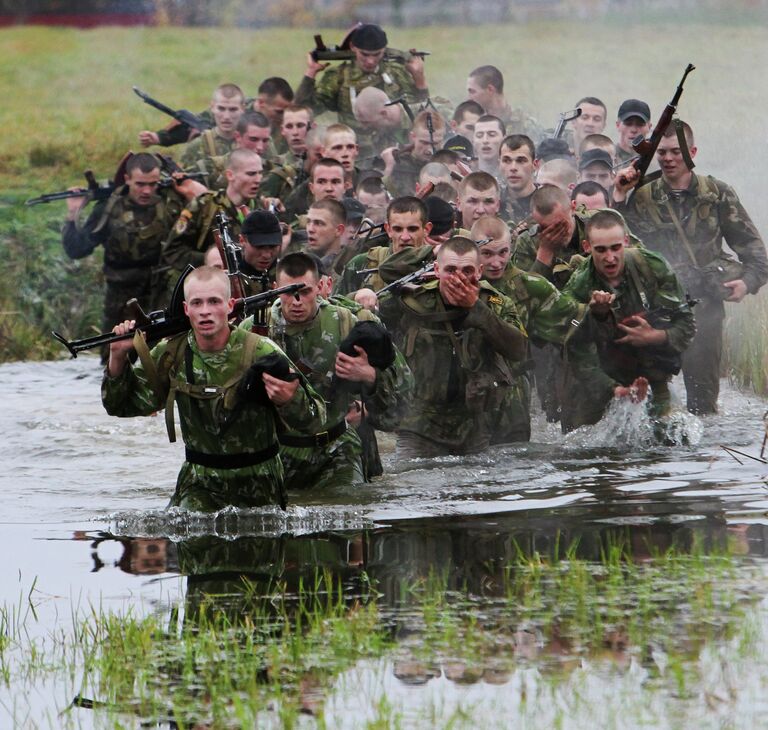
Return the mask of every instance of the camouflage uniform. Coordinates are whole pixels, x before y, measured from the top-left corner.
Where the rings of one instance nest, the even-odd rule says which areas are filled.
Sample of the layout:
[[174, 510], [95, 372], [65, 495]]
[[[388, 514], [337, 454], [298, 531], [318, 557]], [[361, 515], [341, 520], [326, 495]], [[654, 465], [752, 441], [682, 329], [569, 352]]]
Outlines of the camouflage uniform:
[[[643, 239], [647, 246], [667, 259], [690, 295], [700, 300], [696, 308], [697, 334], [683, 358], [683, 370], [687, 393], [688, 409], [696, 413], [712, 413], [716, 411], [722, 350], [722, 329], [724, 317], [723, 297], [727, 295], [721, 283], [735, 279], [743, 279], [750, 293], [756, 293], [768, 279], [768, 261], [762, 239], [751, 219], [731, 187], [712, 177], [693, 174], [688, 190], [673, 192], [663, 179], [658, 179], [634, 192], [627, 202], [614, 206], [624, 214], [630, 228]], [[723, 253], [723, 240], [735, 252], [741, 265]]]
[[303, 379], [294, 397], [286, 405], [278, 406], [240, 401], [236, 388], [245, 372], [256, 359], [274, 352], [283, 354], [274, 341], [234, 328], [224, 349], [214, 353], [200, 352], [192, 332], [161, 342], [148, 354], [156, 369], [157, 381], [154, 388], [152, 374], [143, 365], [127, 366], [120, 376], [112, 378], [105, 374], [102, 385], [102, 400], [108, 414], [124, 417], [148, 415], [164, 407], [172, 429], [174, 398], [178, 408], [186, 455], [170, 505], [197, 511], [213, 511], [229, 505], [252, 507], [284, 503], [283, 468], [278, 455], [277, 427], [296, 429], [300, 432], [314, 432], [325, 422], [325, 409], [322, 401]]
[[[559, 348], [564, 344], [584, 316], [586, 308], [577, 302], [569, 295], [560, 292], [543, 277], [523, 271], [509, 263], [501, 279], [492, 282], [495, 288], [514, 302], [531, 342], [539, 346], [549, 343]], [[491, 417], [491, 444], [517, 441], [526, 441], [530, 439], [530, 378], [525, 369], [533, 363], [527, 362], [512, 369], [517, 376], [510, 387], [498, 412]]]
[[415, 390], [408, 415], [402, 420], [398, 434], [398, 452], [405, 457], [482, 452], [490, 443], [488, 413], [498, 409], [505, 390], [513, 381], [512, 364], [525, 358], [526, 340], [515, 305], [486, 282], [480, 282], [480, 300], [468, 311], [444, 305], [437, 281], [433, 281], [381, 305], [400, 308], [399, 328], [404, 334], [404, 354], [414, 374]]
[[391, 245], [387, 246], [376, 246], [367, 251], [354, 256], [345, 267], [339, 279], [334, 283], [334, 294], [340, 294], [345, 295], [353, 293], [362, 288], [369, 288], [376, 291], [387, 285], [376, 271], [366, 275], [357, 273], [367, 269], [378, 268], [381, 262], [393, 254]]
[[[598, 275], [591, 258], [571, 279], [564, 291], [578, 301], [587, 304], [594, 290], [611, 291], [617, 295], [610, 315], [602, 320], [590, 314], [585, 320], [578, 334], [571, 339], [570, 360], [576, 380], [570, 381], [562, 422], [563, 430], [570, 430], [586, 423], [594, 423], [599, 420], [617, 385], [630, 385], [639, 375], [648, 378], [652, 392], [652, 410], [655, 415], [666, 415], [670, 406], [669, 381], [680, 365], [680, 356], [690, 343], [695, 331], [694, 318], [681, 285], [671, 268], [661, 256], [645, 249], [625, 250], [625, 272], [622, 282], [614, 289]], [[668, 335], [668, 344], [641, 348], [615, 344], [614, 340], [621, 335], [615, 324], [625, 318], [643, 312], [650, 312], [663, 308], [668, 311], [658, 313], [660, 321], [649, 320], [654, 327], [665, 329]]]
[[264, 164], [264, 176], [259, 189], [260, 195], [267, 197], [275, 197], [285, 201], [296, 186], [298, 173], [303, 167], [303, 160], [295, 156], [291, 151], [278, 158]]
[[146, 312], [166, 305], [167, 277], [160, 264], [162, 244], [184, 205], [182, 198], [172, 190], [162, 191], [156, 202], [148, 206], [138, 206], [129, 199], [127, 185], [117, 189], [110, 198], [97, 204], [83, 225], [70, 221], [65, 224], [62, 233], [62, 244], [68, 256], [75, 259], [87, 256], [100, 244], [104, 247], [104, 274], [106, 285], [104, 304], [103, 328], [106, 332], [116, 324], [130, 317], [125, 305], [128, 300], [135, 297]]
[[327, 69], [318, 80], [304, 76], [295, 94], [295, 104], [311, 106], [316, 116], [328, 111], [337, 112], [339, 122], [355, 127], [357, 123], [353, 113], [353, 101], [357, 94], [365, 88], [372, 86], [383, 90], [391, 100], [404, 96], [409, 104], [416, 104], [424, 102], [430, 97], [427, 89], [421, 90], [416, 88], [412, 77], [402, 62], [382, 60], [374, 73], [365, 73], [353, 62], [345, 62]]
[[212, 227], [216, 213], [222, 210], [227, 216], [230, 223], [230, 232], [233, 239], [237, 240], [242, 222], [247, 214], [256, 207], [252, 200], [249, 205], [237, 206], [228, 198], [225, 190], [217, 192], [206, 192], [188, 203], [177, 219], [163, 248], [163, 261], [179, 274], [190, 264], [196, 267], [202, 265], [205, 252], [214, 242]]
[[[286, 470], [287, 489], [319, 488], [352, 484], [364, 480], [361, 441], [355, 429], [346, 427], [345, 417], [356, 395], [346, 389], [332, 390], [332, 378], [340, 343], [344, 340], [358, 320], [349, 309], [321, 300], [317, 315], [307, 323], [290, 324], [283, 318], [280, 301], [275, 302], [270, 314], [269, 335], [282, 346], [315, 388], [327, 401], [327, 417], [325, 423], [315, 431], [315, 437], [306, 437], [292, 429], [280, 434], [281, 454]], [[373, 425], [381, 429], [394, 430], [400, 408], [407, 400], [412, 384], [411, 374], [401, 354], [397, 353], [396, 362], [385, 370], [377, 370], [376, 383], [372, 390], [364, 387], [361, 397]], [[293, 442], [313, 439], [315, 443], [305, 446]]]
[[357, 138], [357, 142], [359, 150], [357, 162], [361, 169], [371, 169], [374, 159], [378, 157], [384, 149], [395, 147], [407, 144], [408, 130], [404, 128], [388, 129], [382, 130], [361, 126], [357, 123], [354, 127]]
[[510, 228], [514, 229], [529, 218], [531, 213], [531, 200], [533, 193], [529, 195], [517, 198], [510, 197], [506, 187], [504, 185], [501, 198], [501, 216], [508, 221]]
[[513, 109], [507, 104], [502, 112], [493, 115], [498, 117], [505, 123], [506, 135], [522, 134], [530, 137], [534, 144], [538, 144], [544, 135], [541, 127], [535, 119], [519, 108]]
[[208, 157], [224, 156], [229, 154], [234, 147], [234, 139], [228, 139], [217, 133], [213, 128], [205, 131], [199, 136], [190, 141], [185, 147], [181, 157], [181, 166], [185, 169], [194, 168], [197, 161], [203, 158]]

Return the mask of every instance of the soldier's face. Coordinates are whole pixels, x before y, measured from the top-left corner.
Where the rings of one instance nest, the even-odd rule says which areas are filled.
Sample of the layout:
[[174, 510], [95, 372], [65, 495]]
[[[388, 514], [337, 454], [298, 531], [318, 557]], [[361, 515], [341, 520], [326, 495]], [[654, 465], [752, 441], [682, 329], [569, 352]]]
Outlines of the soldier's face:
[[470, 76], [467, 81], [467, 93], [468, 99], [472, 100], [478, 103], [484, 110], [488, 109], [490, 103], [496, 94], [496, 91], [493, 85], [488, 85], [484, 87], [480, 85], [475, 77]]
[[153, 203], [157, 199], [156, 195], [160, 179], [160, 168], [156, 168], [148, 173], [141, 172], [140, 168], [125, 176], [125, 182], [128, 187], [128, 196], [132, 202], [140, 206], [147, 206]]
[[608, 207], [608, 202], [602, 194], [598, 193], [591, 195], [586, 195], [581, 193], [576, 195], [574, 202], [576, 207], [583, 206], [588, 211], [604, 208]]
[[603, 186], [608, 191], [613, 184], [615, 175], [611, 169], [602, 163], [598, 162], [589, 165], [581, 171], [579, 182], [589, 181], [593, 181], [598, 183]]
[[632, 141], [639, 135], [647, 136], [652, 128], [650, 122], [646, 123], [640, 116], [632, 116], [623, 121], [617, 120], [616, 125], [618, 132], [619, 146], [629, 151]]
[[477, 121], [481, 116], [470, 111], [464, 111], [461, 121], [452, 121], [451, 125], [456, 133], [465, 137], [472, 142]]
[[459, 198], [459, 205], [462, 215], [462, 224], [466, 227], [470, 227], [476, 220], [485, 215], [495, 216], [499, 212], [500, 202], [499, 192], [494, 188], [483, 191], [478, 190], [468, 185]]
[[582, 111], [581, 115], [571, 122], [574, 128], [580, 136], [582, 138], [590, 134], [602, 133], [605, 128], [606, 120], [606, 113], [603, 107], [587, 103], [582, 103], [580, 107]]
[[434, 142], [435, 149], [439, 150], [442, 146], [444, 141], [444, 130], [434, 129], [431, 140], [428, 129], [416, 129], [410, 133], [410, 139], [414, 147], [412, 154], [415, 160], [426, 162], [432, 158], [433, 152], [432, 142]]
[[338, 200], [342, 200], [345, 189], [345, 185], [344, 176], [342, 168], [335, 166], [316, 165], [313, 169], [312, 180], [308, 186], [316, 202], [325, 198], [332, 198]]
[[261, 245], [255, 246], [244, 240], [242, 246], [244, 260], [252, 267], [258, 271], [268, 271], [277, 258], [280, 251], [280, 245], [268, 246]]
[[214, 118], [216, 127], [222, 132], [227, 133], [233, 133], [244, 109], [244, 105], [242, 97], [238, 96], [228, 98], [218, 93], [214, 95], [210, 108]]
[[229, 296], [228, 288], [225, 281], [217, 278], [203, 281], [195, 279], [186, 283], [185, 292], [184, 311], [189, 319], [197, 340], [208, 344], [217, 343], [228, 338], [228, 321], [235, 301]]
[[489, 121], [487, 122], [478, 122], [475, 126], [473, 144], [475, 153], [480, 160], [495, 164], [499, 157], [499, 151], [503, 136], [501, 129], [496, 121]]
[[419, 247], [424, 245], [426, 233], [431, 229], [431, 224], [424, 224], [418, 212], [393, 213], [389, 215], [388, 221], [385, 225], [385, 229], [391, 240], [393, 252], [397, 252], [407, 247]]
[[268, 96], [263, 94], [259, 94], [256, 104], [258, 110], [266, 116], [273, 128], [278, 128], [282, 121], [285, 108], [292, 102], [280, 95]]
[[435, 266], [435, 274], [439, 282], [438, 286], [443, 297], [448, 303], [452, 303], [450, 293], [445, 287], [445, 283], [450, 279], [462, 276], [472, 285], [478, 285], [483, 271], [477, 251], [461, 254], [441, 248]]
[[483, 266], [483, 271], [484, 275], [488, 280], [493, 281], [500, 279], [504, 273], [511, 256], [511, 243], [507, 240], [494, 240], [479, 247], [480, 259]]
[[288, 323], [297, 324], [310, 321], [316, 314], [318, 307], [317, 299], [320, 294], [319, 282], [311, 272], [307, 272], [300, 277], [290, 277], [281, 272], [277, 278], [277, 288], [300, 283], [306, 286], [296, 294], [281, 294], [280, 299], [283, 316]]
[[235, 169], [230, 169], [226, 171], [226, 175], [229, 182], [228, 191], [245, 200], [252, 200], [256, 198], [258, 194], [263, 175], [263, 165], [259, 157], [253, 157], [240, 167]]
[[350, 47], [355, 57], [355, 63], [364, 73], [371, 73], [375, 72], [383, 58], [386, 49], [384, 48], [374, 51], [363, 50], [350, 43]]
[[304, 110], [299, 111], [285, 112], [283, 116], [281, 127], [281, 133], [292, 152], [299, 154], [306, 150], [305, 140], [310, 127], [309, 111]]
[[584, 243], [584, 250], [591, 254], [595, 269], [600, 276], [612, 286], [616, 286], [623, 278], [625, 263], [625, 248], [629, 240], [623, 227], [617, 224], [606, 229], [592, 228], [587, 239]]
[[252, 150], [261, 156], [263, 156], [267, 149], [270, 141], [270, 131], [268, 127], [260, 127], [253, 125], [249, 125], [242, 136], [239, 132], [235, 132], [235, 138], [237, 145], [241, 148]]
[[341, 236], [344, 232], [345, 228], [344, 224], [336, 223], [331, 211], [312, 207], [308, 210], [306, 227], [307, 235], [307, 247], [309, 251], [322, 257], [341, 244]]
[[533, 184], [533, 178], [539, 163], [533, 159], [527, 147], [521, 147], [511, 151], [507, 146], [503, 145], [500, 150], [500, 158], [499, 163], [501, 172], [506, 180], [508, 188], [514, 192], [523, 192]]
[[352, 171], [358, 155], [358, 147], [354, 133], [346, 132], [338, 132], [330, 135], [326, 142], [323, 155], [337, 160], [343, 165], [345, 171]]
[[[682, 152], [676, 135], [669, 137], [663, 137], [657, 149], [657, 158], [664, 177], [670, 180], [676, 180], [688, 173], [689, 171], [683, 159]], [[692, 158], [696, 156], [697, 148], [694, 146], [689, 146], [689, 152]]]

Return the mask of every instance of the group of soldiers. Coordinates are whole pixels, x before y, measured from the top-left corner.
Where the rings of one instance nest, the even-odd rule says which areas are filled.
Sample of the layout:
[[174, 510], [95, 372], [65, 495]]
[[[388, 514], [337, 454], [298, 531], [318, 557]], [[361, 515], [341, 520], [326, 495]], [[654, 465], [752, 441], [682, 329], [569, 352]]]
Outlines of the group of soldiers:
[[[115, 193], [84, 214], [85, 197], [71, 199], [62, 238], [66, 252], [76, 259], [104, 246], [105, 328], [126, 335], [136, 326], [124, 304], [133, 297], [147, 310], [163, 308], [180, 276], [191, 331], [148, 349], [141, 336], [112, 342], [101, 394], [108, 412], [125, 417], [165, 409], [172, 438], [175, 401], [187, 453], [171, 504], [194, 509], [286, 503], [286, 492], [309, 487], [353, 484], [381, 473], [375, 430], [396, 432], [396, 456], [407, 458], [476, 453], [492, 445], [528, 440], [533, 386], [547, 416], [566, 431], [598, 421], [613, 398], [647, 401], [654, 418], [663, 419], [670, 409], [669, 380], [682, 369], [690, 412], [709, 415], [717, 410], [724, 304], [755, 293], [768, 279], [768, 261], [762, 239], [730, 185], [692, 170], [697, 150], [692, 127], [679, 119], [669, 125], [657, 149], [658, 174], [640, 181], [632, 141], [654, 129], [648, 103], [630, 98], [618, 106], [614, 139], [605, 134], [609, 108], [597, 97], [585, 96], [575, 104], [581, 113], [557, 136], [506, 100], [502, 72], [490, 65], [473, 69], [467, 78], [467, 98], [456, 106], [430, 95], [422, 55], [391, 50], [382, 27], [360, 23], [344, 41], [348, 61], [324, 62], [311, 53], [297, 90], [281, 77], [264, 80], [251, 100], [232, 82], [216, 87], [206, 113], [212, 127], [200, 134], [183, 124], [138, 134], [142, 146], [179, 146], [174, 155], [185, 172], [164, 180], [161, 159], [145, 151], [128, 157]], [[235, 278], [244, 296], [295, 283], [303, 288], [280, 294], [268, 310], [240, 322], [231, 289]], [[241, 253], [237, 268], [217, 247], [215, 219], [222, 212]]]

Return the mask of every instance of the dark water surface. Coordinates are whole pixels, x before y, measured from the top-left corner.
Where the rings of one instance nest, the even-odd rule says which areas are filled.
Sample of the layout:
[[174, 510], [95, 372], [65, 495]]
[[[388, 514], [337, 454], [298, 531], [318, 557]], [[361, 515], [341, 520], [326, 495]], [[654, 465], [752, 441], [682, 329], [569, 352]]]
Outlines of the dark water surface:
[[[562, 438], [556, 427], [537, 421], [532, 442], [479, 456], [397, 464], [385, 454], [386, 477], [353, 490], [297, 495], [287, 513], [226, 511], [214, 517], [164, 513], [184, 448], [167, 442], [163, 418], [119, 420], [105, 416], [99, 400], [100, 368], [93, 357], [64, 362], [0, 366], [0, 418], [5, 445], [2, 485], [0, 604], [21, 613], [25, 595], [34, 595], [35, 615], [25, 631], [43, 640], [88, 610], [166, 613], [242, 573], [257, 587], [279, 577], [290, 588], [320, 569], [335, 575], [351, 597], [374, 585], [378, 604], [397, 647], [386, 659], [363, 660], [338, 675], [322, 698], [320, 714], [328, 727], [358, 727], [381, 716], [381, 696], [394, 708], [390, 725], [514, 727], [509, 712], [531, 727], [668, 726], [757, 727], [766, 708], [760, 689], [768, 668], [749, 671], [754, 687], [742, 678], [740, 694], [715, 701], [701, 688], [668, 715], [666, 703], [637, 708], [628, 717], [599, 703], [603, 696], [632, 698], [647, 676], [647, 666], [630, 652], [612, 662], [620, 670], [610, 675], [587, 672], [583, 655], [576, 662], [582, 683], [571, 694], [597, 698], [585, 708], [571, 705], [565, 679], [558, 702], [547, 701], [537, 688], [552, 657], [572, 654], [521, 625], [503, 630], [493, 621], [495, 602], [505, 596], [505, 565], [536, 555], [600, 562], [617, 534], [639, 562], [668, 550], [734, 553], [744, 582], [734, 589], [747, 595], [763, 621], [764, 563], [768, 550], [768, 466], [742, 456], [740, 464], [720, 447], [759, 454], [766, 401], [723, 387], [721, 414], [701, 420], [679, 413], [668, 436], [677, 446], [659, 446], [640, 408], [622, 407], [597, 426]], [[428, 662], [417, 652], [422, 630], [402, 587], [426, 581], [439, 573], [443, 589], [476, 597], [497, 634], [499, 651], [477, 658], [474, 665], [442, 655]], [[28, 686], [12, 681], [0, 684], [0, 727], [109, 727], [114, 718], [78, 708], [59, 716], [71, 700], [71, 686], [56, 681]], [[301, 723], [312, 727], [316, 719], [306, 714]], [[268, 714], [263, 724], [279, 726]]]

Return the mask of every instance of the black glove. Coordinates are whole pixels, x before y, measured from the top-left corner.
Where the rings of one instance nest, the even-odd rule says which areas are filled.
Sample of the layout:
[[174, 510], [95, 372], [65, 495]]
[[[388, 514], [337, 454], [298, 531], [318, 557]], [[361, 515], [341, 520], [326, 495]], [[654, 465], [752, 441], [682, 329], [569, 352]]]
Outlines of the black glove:
[[279, 353], [275, 352], [260, 358], [253, 363], [243, 376], [238, 387], [238, 394], [243, 401], [254, 402], [269, 405], [270, 401], [267, 395], [262, 377], [262, 373], [267, 373], [278, 379], [290, 382], [299, 378], [298, 373], [290, 371], [290, 363], [288, 359]]
[[[339, 346], [339, 352], [352, 357], [360, 356], [355, 347], [361, 347], [368, 356], [369, 365], [382, 370], [391, 366], [395, 359], [395, 351], [391, 335], [382, 325], [372, 321], [362, 321], [356, 323], [348, 335]], [[334, 374], [331, 386], [331, 393], [335, 395], [340, 390], [353, 391], [359, 391], [358, 385], [350, 381], [342, 380]]]

